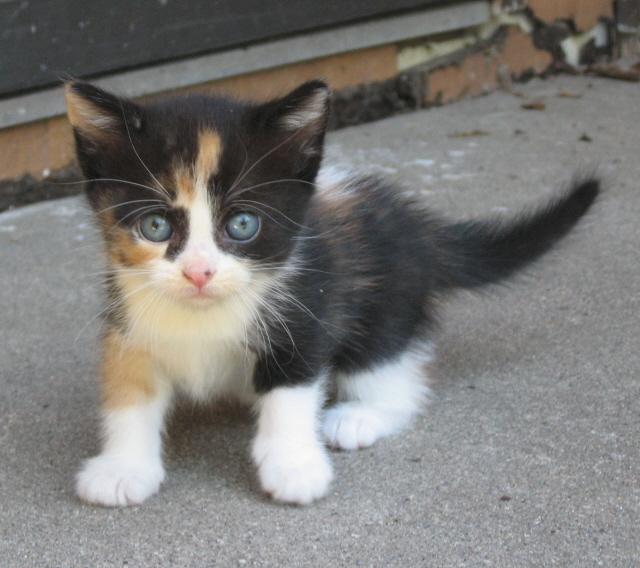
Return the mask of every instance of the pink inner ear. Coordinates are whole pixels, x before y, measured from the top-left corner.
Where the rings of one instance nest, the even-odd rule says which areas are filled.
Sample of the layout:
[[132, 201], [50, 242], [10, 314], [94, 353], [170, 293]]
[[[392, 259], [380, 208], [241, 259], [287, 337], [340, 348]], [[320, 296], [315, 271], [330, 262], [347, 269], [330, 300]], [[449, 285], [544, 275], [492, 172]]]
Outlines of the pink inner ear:
[[321, 89], [314, 92], [293, 111], [283, 116], [282, 120], [282, 124], [286, 129], [295, 130], [309, 127], [318, 129], [323, 128], [323, 124], [327, 109], [329, 94], [327, 90]]

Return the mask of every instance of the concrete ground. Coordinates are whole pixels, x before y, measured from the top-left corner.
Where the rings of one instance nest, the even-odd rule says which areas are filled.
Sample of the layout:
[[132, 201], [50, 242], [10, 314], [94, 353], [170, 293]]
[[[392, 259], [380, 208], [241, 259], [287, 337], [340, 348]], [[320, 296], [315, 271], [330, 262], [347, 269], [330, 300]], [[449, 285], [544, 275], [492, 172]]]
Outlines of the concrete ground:
[[[517, 282], [479, 296], [464, 294], [447, 303], [434, 372], [433, 401], [426, 414], [407, 432], [358, 453], [333, 453], [336, 477], [327, 498], [307, 508], [277, 506], [259, 493], [248, 453], [253, 424], [243, 412], [182, 406], [170, 425], [166, 457], [168, 479], [158, 495], [139, 507], [117, 510], [86, 506], [73, 495], [73, 478], [81, 460], [95, 453], [98, 446], [96, 368], [100, 302], [100, 252], [89, 217], [78, 197], [40, 204], [0, 214], [0, 567], [204, 566], [327, 567], [631, 567], [640, 565], [640, 146], [640, 85], [585, 77], [560, 77], [516, 86], [517, 93], [495, 93], [485, 97], [336, 132], [329, 137], [330, 156], [399, 179], [439, 209], [459, 218], [514, 211], [526, 203], [538, 202], [580, 170], [599, 169], [609, 188], [588, 218], [568, 240]], [[544, 110], [523, 110], [523, 102], [543, 101]]]

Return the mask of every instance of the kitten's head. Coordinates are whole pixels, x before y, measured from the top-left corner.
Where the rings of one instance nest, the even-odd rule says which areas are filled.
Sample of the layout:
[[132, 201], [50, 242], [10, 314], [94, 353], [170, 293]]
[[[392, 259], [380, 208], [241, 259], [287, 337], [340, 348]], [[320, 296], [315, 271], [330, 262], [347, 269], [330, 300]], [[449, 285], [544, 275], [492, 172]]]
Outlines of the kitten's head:
[[78, 159], [87, 181], [87, 196], [101, 226], [112, 270], [138, 284], [192, 305], [210, 304], [247, 286], [265, 268], [281, 265], [291, 253], [295, 237], [303, 225], [321, 160], [330, 93], [324, 82], [310, 81], [286, 96], [264, 104], [249, 104], [213, 96], [194, 95], [141, 105], [112, 95], [84, 82], [77, 82], [66, 85], [67, 114], [74, 128]]

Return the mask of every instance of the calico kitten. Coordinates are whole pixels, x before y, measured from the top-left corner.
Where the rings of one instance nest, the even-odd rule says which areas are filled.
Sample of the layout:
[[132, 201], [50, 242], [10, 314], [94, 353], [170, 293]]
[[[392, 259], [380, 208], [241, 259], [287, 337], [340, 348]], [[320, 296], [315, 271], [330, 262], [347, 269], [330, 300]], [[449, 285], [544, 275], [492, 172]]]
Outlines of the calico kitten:
[[[283, 97], [259, 106], [215, 96], [194, 95], [141, 105], [116, 97], [82, 81], [66, 85], [68, 114], [75, 131], [78, 159], [87, 180], [87, 196], [103, 234], [108, 264], [106, 325], [102, 371], [103, 453], [87, 461], [77, 479], [77, 492], [84, 501], [107, 506], [137, 505], [157, 491], [165, 476], [161, 458], [163, 423], [177, 388], [197, 399], [232, 397], [256, 408], [257, 432], [252, 451], [262, 488], [279, 502], [305, 504], [325, 495], [333, 475], [325, 446], [355, 450], [404, 428], [421, 409], [428, 394], [424, 366], [429, 359], [437, 296], [457, 288], [475, 288], [503, 280], [541, 255], [569, 231], [595, 200], [599, 185], [597, 179], [585, 179], [542, 208], [509, 221], [445, 222], [377, 177], [348, 177], [320, 168], [330, 95], [326, 84], [312, 80]], [[327, 410], [322, 408], [330, 391], [338, 402]]]

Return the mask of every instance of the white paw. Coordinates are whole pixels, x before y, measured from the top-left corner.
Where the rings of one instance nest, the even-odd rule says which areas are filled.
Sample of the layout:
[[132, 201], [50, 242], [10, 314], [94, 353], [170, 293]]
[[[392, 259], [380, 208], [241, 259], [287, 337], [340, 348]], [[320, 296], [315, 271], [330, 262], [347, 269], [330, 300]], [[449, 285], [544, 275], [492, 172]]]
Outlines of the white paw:
[[262, 489], [271, 495], [277, 502], [303, 505], [307, 505], [324, 496], [333, 477], [331, 464], [324, 450], [318, 447], [304, 448], [292, 448], [276, 447], [281, 444], [265, 444], [257, 441], [253, 450], [253, 457], [258, 469], [258, 474]]
[[391, 434], [401, 427], [401, 419], [396, 412], [386, 411], [365, 406], [358, 403], [343, 403], [327, 410], [323, 423], [323, 434], [326, 441], [329, 446], [336, 449], [351, 450], [368, 447], [375, 443], [379, 438]]
[[108, 454], [104, 454], [88, 460], [78, 475], [76, 489], [78, 496], [83, 500], [89, 503], [110, 507], [118, 507], [136, 505], [141, 503], [150, 496], [157, 492], [165, 476], [161, 463], [134, 462]]

